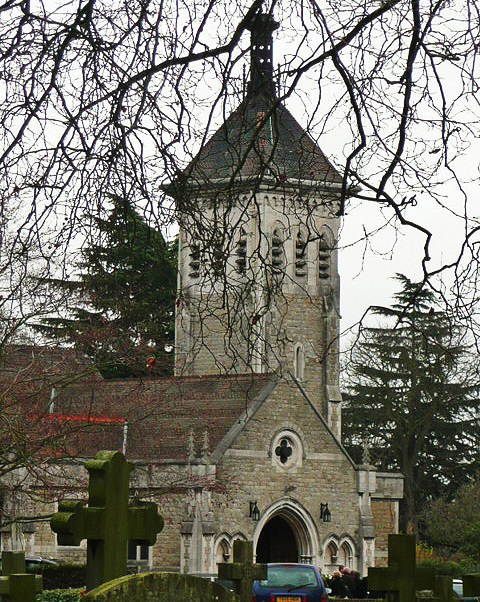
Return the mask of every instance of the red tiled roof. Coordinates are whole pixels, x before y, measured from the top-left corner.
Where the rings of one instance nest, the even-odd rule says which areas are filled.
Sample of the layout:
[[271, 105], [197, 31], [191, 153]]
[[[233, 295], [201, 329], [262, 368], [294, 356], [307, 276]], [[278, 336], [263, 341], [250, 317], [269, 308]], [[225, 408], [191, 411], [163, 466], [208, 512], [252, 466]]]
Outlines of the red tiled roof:
[[[202, 448], [204, 432], [208, 433], [209, 447], [212, 451], [238, 419], [247, 406], [254, 400], [271, 378], [267, 375], [246, 374], [231, 376], [212, 376], [169, 378], [150, 380], [113, 380], [95, 384], [90, 387], [78, 386], [67, 389], [56, 401], [55, 410], [63, 414], [89, 417], [89, 423], [85, 423], [85, 439], [81, 442], [81, 435], [77, 436], [78, 455], [94, 455], [100, 448], [93, 433], [98, 431], [100, 439], [105, 437], [105, 422], [100, 429], [96, 418], [115, 417], [118, 422], [123, 418], [128, 424], [127, 455], [129, 459], [153, 462], [160, 460], [186, 461], [187, 457], [187, 444], [190, 433], [194, 433], [197, 456]], [[112, 426], [110, 430], [117, 433], [117, 449], [121, 449], [123, 438], [123, 425]]]
[[0, 382], [10, 382], [14, 380], [20, 382], [36, 382], [51, 386], [60, 383], [88, 381], [88, 382], [104, 380], [88, 358], [73, 349], [62, 347], [53, 347], [15, 344], [2, 347], [0, 355]]
[[229, 376], [194, 376], [175, 378], [104, 380], [86, 359], [70, 349], [24, 346], [8, 346], [3, 353], [3, 365], [0, 369], [0, 399], [3, 410], [13, 416], [24, 415], [25, 437], [36, 454], [61, 456], [66, 455], [92, 457], [101, 449], [122, 449], [127, 422], [127, 455], [129, 459], [151, 462], [162, 460], [186, 461], [187, 457], [187, 444], [190, 433], [194, 432], [196, 454], [200, 455], [205, 431], [208, 435], [210, 452], [214, 449], [248, 406], [259, 394], [271, 379], [269, 375], [248, 374]]

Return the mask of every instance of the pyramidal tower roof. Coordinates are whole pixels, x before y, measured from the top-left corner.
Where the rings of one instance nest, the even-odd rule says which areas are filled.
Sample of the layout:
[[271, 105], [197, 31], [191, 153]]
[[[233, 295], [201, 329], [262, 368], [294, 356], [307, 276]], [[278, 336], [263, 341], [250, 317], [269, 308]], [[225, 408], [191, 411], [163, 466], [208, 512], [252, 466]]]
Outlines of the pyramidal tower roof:
[[276, 97], [273, 70], [272, 34], [279, 24], [269, 15], [259, 11], [253, 17], [248, 27], [251, 33], [251, 61], [250, 78], [244, 100], [205, 144], [183, 173], [183, 180], [187, 179], [189, 186], [206, 183], [223, 186], [266, 182], [272, 185], [303, 184], [314, 186], [342, 184], [342, 177], [325, 156], [317, 144]]

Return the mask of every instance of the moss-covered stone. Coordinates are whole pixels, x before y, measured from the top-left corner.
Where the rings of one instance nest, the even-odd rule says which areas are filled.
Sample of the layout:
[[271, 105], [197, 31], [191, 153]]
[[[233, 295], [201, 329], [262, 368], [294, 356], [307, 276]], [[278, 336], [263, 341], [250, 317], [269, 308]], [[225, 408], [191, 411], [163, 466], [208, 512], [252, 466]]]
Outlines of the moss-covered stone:
[[233, 548], [233, 563], [222, 563], [218, 565], [218, 574], [220, 578], [233, 581], [235, 592], [238, 596], [241, 602], [250, 602], [252, 597], [253, 580], [267, 578], [267, 564], [253, 564], [253, 541], [247, 541], [235, 540]]
[[57, 533], [58, 545], [79, 545], [83, 539], [87, 539], [87, 569], [86, 584], [88, 590], [126, 574], [127, 570], [127, 540], [137, 540], [151, 545], [155, 543], [157, 534], [163, 529], [163, 519], [157, 512], [156, 504], [147, 502], [132, 507], [128, 507], [129, 476], [133, 466], [127, 461], [122, 453], [115, 451], [99, 451], [94, 460], [87, 461], [85, 466], [89, 473], [89, 492], [88, 507], [77, 501], [64, 501], [59, 503], [59, 510], [52, 518], [50, 522], [52, 530]]
[[19, 552], [7, 551], [2, 553], [2, 575], [0, 578], [0, 596], [3, 600], [7, 600], [13, 602], [34, 602], [36, 594], [42, 591], [42, 577], [31, 574], [26, 574], [25, 565], [25, 557], [24, 552]]
[[121, 577], [97, 587], [82, 598], [82, 602], [213, 602], [238, 602], [235, 594], [227, 590], [218, 584], [202, 578], [184, 574], [164, 572], [166, 573], [146, 573]]

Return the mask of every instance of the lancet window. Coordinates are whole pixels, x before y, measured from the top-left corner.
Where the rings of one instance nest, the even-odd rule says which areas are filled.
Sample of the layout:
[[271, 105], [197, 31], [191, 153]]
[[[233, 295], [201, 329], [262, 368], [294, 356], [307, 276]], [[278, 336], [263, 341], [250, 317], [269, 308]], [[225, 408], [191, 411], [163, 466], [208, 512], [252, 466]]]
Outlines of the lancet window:
[[301, 344], [297, 344], [295, 348], [295, 360], [294, 358], [295, 377], [299, 379], [299, 380], [303, 380], [304, 376], [305, 357], [304, 350], [303, 346]]
[[346, 541], [341, 546], [339, 556], [340, 556], [339, 560], [340, 564], [342, 564], [347, 567], [352, 568], [353, 558], [353, 552], [350, 546]]

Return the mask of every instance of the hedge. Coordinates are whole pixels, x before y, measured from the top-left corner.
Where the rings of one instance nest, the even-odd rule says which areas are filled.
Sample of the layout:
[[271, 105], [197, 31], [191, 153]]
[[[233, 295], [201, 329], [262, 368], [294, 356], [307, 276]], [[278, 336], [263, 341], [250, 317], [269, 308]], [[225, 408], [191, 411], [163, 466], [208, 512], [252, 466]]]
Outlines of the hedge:
[[43, 564], [27, 566], [27, 572], [32, 573], [43, 575], [43, 590], [56, 590], [70, 588], [84, 588], [86, 583], [86, 565], [82, 564], [66, 564], [53, 565]]
[[81, 591], [83, 594], [84, 590], [80, 589], [58, 589], [56, 590], [48, 590], [38, 594], [36, 598], [36, 602], [80, 602], [81, 598]]

